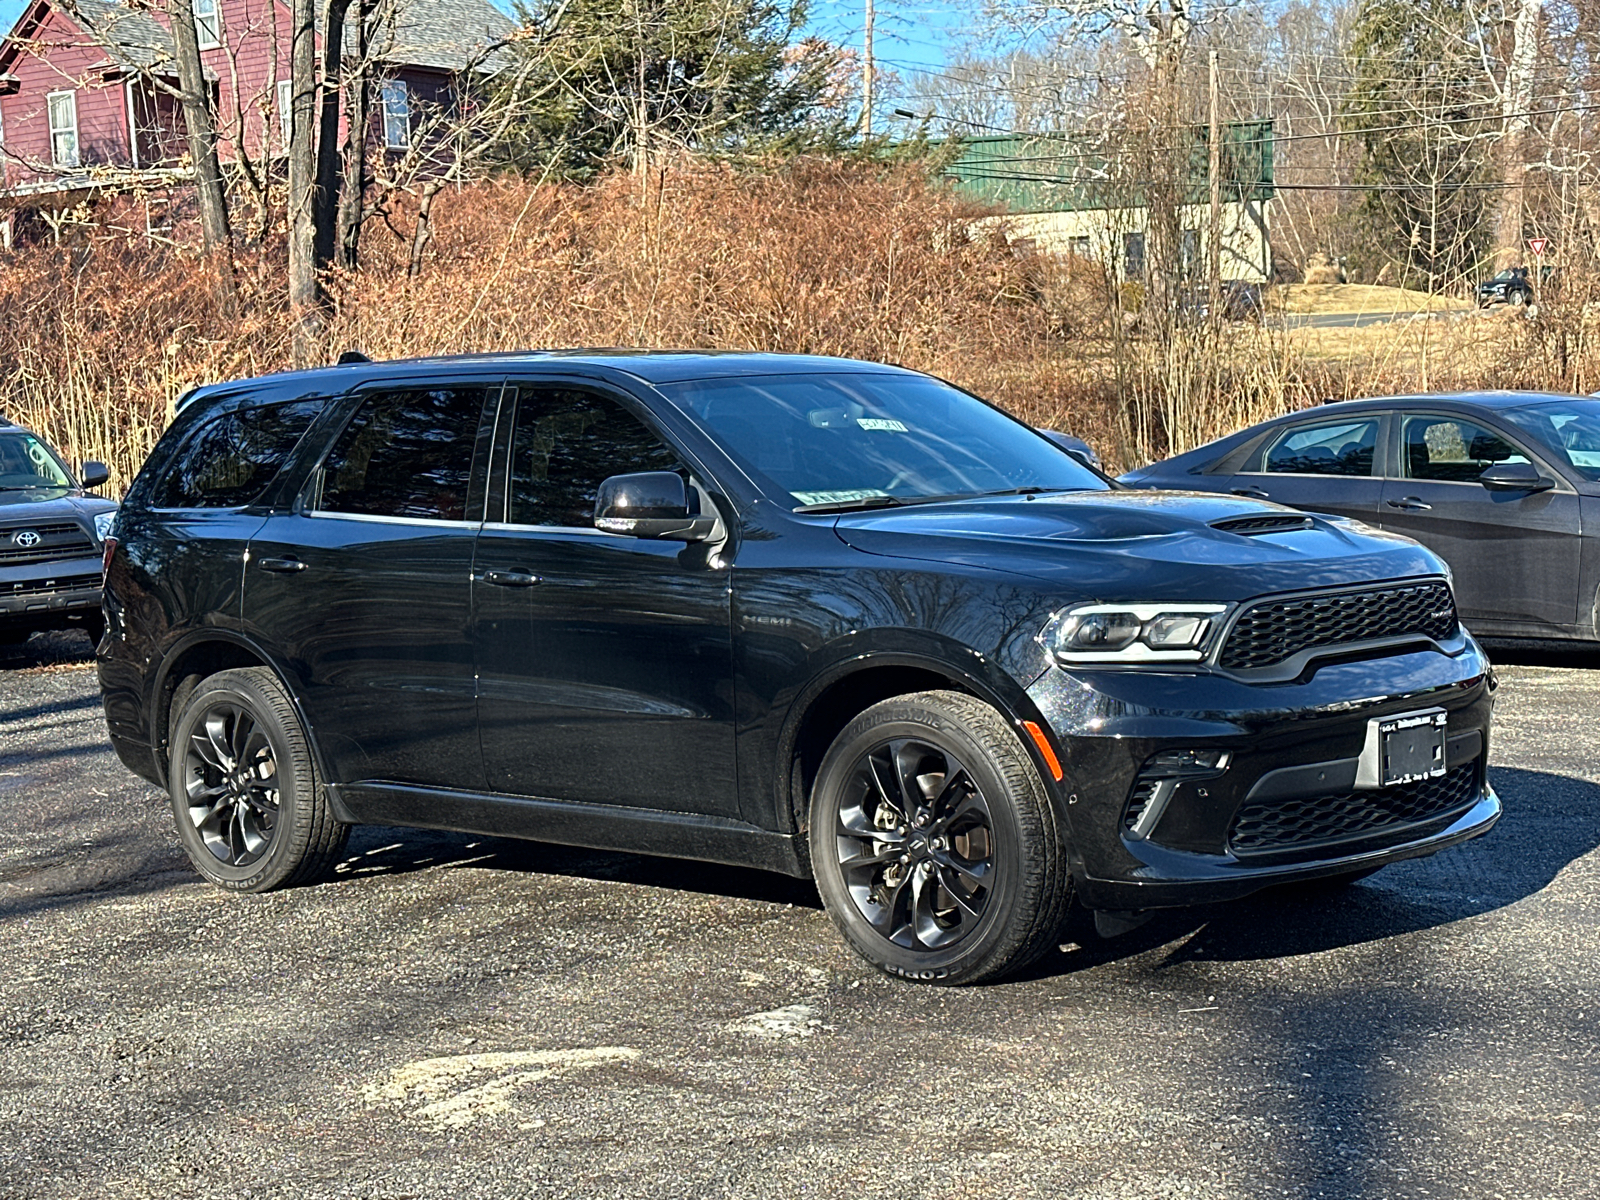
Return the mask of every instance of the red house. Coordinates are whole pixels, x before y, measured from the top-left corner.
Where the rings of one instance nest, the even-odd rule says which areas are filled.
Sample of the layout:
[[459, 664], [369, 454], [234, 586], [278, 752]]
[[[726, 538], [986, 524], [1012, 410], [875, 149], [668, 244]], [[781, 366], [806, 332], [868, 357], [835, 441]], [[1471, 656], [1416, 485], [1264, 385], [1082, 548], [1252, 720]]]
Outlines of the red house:
[[[161, 85], [177, 85], [173, 46], [163, 5], [144, 0], [32, 0], [0, 47], [0, 208], [63, 203], [97, 191], [182, 181], [186, 152], [178, 103]], [[372, 99], [372, 140], [396, 152], [407, 148], [422, 113], [449, 100], [459, 73], [481, 62], [485, 49], [509, 34], [513, 23], [487, 0], [386, 0], [370, 47], [382, 80]], [[214, 90], [221, 159], [236, 161], [240, 147], [257, 162], [278, 157], [286, 151], [289, 105], [290, 11], [284, 0], [186, 0], [193, 6], [206, 73]]]

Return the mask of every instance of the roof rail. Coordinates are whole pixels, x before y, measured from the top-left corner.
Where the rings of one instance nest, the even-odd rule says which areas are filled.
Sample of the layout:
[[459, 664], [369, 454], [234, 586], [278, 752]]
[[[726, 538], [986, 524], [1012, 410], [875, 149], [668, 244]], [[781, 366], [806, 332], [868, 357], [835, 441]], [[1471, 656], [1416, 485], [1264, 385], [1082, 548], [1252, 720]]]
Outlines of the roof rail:
[[341, 353], [335, 364], [340, 366], [367, 363], [373, 362], [371, 358], [359, 350], [350, 349]]

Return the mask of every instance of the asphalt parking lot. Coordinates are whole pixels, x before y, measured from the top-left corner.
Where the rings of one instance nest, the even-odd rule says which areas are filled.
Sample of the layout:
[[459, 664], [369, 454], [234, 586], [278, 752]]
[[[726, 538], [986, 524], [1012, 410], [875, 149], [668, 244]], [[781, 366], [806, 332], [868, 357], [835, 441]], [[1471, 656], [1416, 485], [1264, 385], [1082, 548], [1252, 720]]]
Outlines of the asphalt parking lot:
[[176, 848], [164, 795], [125, 772], [106, 744], [88, 646], [76, 634], [7, 652], [0, 670], [0, 1197], [869, 1197], [1585, 1197], [1600, 1191], [1600, 661], [1527, 656], [1504, 667], [1492, 773], [1507, 813], [1490, 837], [1428, 860], [1399, 864], [1336, 895], [1272, 894], [1218, 909], [1170, 915], [1116, 941], [1066, 945], [1020, 981], [962, 991], [885, 981], [846, 952], [808, 885], [756, 872], [458, 836], [363, 828], [333, 883], [261, 897], [231, 897], [200, 883]]

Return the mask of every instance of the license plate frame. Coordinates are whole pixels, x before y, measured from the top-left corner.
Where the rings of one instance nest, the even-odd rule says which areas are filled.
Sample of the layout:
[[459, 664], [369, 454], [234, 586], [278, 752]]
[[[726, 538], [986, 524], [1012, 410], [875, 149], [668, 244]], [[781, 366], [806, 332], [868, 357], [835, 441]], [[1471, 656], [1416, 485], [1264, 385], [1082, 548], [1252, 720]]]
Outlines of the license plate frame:
[[1377, 719], [1379, 787], [1387, 788], [1442, 777], [1448, 769], [1446, 754], [1447, 714], [1441, 709]]

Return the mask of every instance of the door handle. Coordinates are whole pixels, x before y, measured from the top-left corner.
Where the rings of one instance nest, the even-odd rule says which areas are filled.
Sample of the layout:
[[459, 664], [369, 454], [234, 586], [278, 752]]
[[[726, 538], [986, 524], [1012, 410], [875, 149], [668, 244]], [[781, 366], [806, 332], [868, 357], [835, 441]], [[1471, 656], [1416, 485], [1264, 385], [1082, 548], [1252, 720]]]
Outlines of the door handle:
[[1417, 497], [1411, 496], [1397, 500], [1389, 499], [1384, 502], [1392, 508], [1410, 511], [1431, 511], [1432, 506]]
[[501, 586], [514, 587], [527, 587], [539, 584], [542, 580], [536, 574], [523, 570], [511, 570], [491, 569], [485, 571], [481, 577], [485, 582]]
[[1251, 486], [1247, 487], [1230, 489], [1230, 494], [1238, 496], [1265, 500], [1270, 498], [1270, 494], [1267, 491]]
[[258, 561], [260, 569], [271, 572], [280, 573], [294, 573], [304, 570], [307, 564], [300, 560], [292, 557], [281, 557], [279, 558], [264, 558]]

